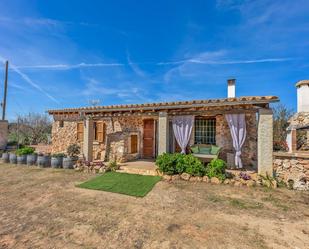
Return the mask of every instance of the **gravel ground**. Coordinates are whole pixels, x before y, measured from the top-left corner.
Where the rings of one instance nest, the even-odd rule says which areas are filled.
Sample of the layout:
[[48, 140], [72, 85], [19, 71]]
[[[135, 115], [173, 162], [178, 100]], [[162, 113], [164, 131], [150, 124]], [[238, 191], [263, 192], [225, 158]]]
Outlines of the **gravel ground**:
[[107, 192], [76, 188], [75, 184], [90, 179], [93, 175], [60, 169], [39, 169], [35, 167], [4, 165], [3, 163], [0, 167], [0, 248], [115, 248], [243, 248], [309, 248], [309, 193], [291, 191], [284, 189], [277, 189], [237, 187], [180, 181], [175, 183], [159, 182], [145, 198], [138, 198]]

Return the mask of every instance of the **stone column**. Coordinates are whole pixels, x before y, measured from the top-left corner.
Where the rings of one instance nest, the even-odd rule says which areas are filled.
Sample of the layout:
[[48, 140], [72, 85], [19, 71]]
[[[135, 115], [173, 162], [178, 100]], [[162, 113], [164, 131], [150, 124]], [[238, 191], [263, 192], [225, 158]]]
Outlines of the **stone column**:
[[273, 113], [271, 109], [259, 109], [258, 128], [258, 174], [266, 176], [265, 175], [267, 174], [272, 177], [273, 175]]
[[161, 112], [159, 113], [158, 128], [158, 155], [160, 155], [166, 152], [168, 152], [169, 143], [168, 139], [169, 137], [168, 130], [169, 132], [169, 127], [168, 114], [165, 112]]
[[5, 149], [7, 145], [8, 135], [8, 121], [6, 120], [0, 120], [0, 149]]
[[296, 152], [297, 150], [297, 131], [296, 129], [292, 129], [291, 132], [291, 152]]
[[91, 119], [86, 119], [84, 122], [84, 128], [83, 147], [83, 153], [87, 161], [92, 161], [93, 157], [93, 143], [94, 133], [93, 120]]

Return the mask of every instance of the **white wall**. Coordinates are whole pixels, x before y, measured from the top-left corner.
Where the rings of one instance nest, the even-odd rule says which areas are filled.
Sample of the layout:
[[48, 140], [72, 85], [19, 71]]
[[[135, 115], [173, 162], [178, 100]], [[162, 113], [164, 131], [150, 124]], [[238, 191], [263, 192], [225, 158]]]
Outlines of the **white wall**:
[[309, 112], [309, 85], [301, 85], [301, 86], [297, 88], [297, 112]]

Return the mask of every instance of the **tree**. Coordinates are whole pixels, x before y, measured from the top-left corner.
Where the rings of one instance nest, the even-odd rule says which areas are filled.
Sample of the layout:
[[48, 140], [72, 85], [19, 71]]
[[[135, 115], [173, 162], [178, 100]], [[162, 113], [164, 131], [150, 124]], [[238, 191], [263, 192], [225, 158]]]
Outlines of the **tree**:
[[293, 111], [292, 110], [287, 108], [285, 105], [281, 104], [278, 104], [273, 107], [274, 116], [273, 129], [273, 136], [274, 142], [284, 142], [286, 139], [287, 133], [287, 129], [289, 125], [289, 120], [292, 116], [293, 115]]
[[9, 125], [9, 141], [27, 145], [32, 144], [44, 143], [48, 143], [50, 139], [52, 123], [48, 115], [44, 114], [33, 113], [29, 113], [25, 115], [18, 115], [17, 120]]

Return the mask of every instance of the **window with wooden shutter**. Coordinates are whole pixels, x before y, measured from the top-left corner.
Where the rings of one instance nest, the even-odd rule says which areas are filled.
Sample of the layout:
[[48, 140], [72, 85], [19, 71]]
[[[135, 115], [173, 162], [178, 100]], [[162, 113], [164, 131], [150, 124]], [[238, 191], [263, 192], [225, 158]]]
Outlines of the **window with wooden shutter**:
[[105, 140], [106, 126], [104, 122], [99, 122], [99, 121], [94, 123], [94, 140], [100, 142], [104, 142]]
[[83, 122], [78, 122], [77, 125], [77, 140], [79, 141], [83, 141], [83, 138], [84, 126]]
[[131, 147], [131, 153], [137, 153], [138, 151], [138, 136], [136, 135], [131, 135], [130, 139], [131, 141], [131, 145], [130, 143]]

